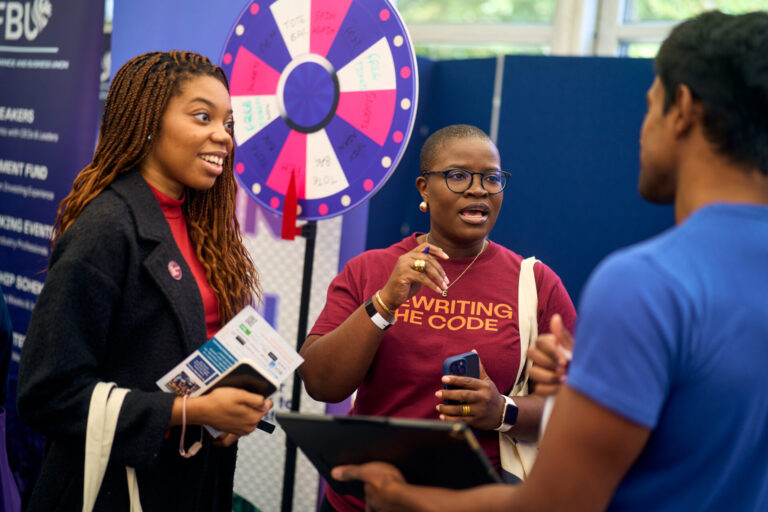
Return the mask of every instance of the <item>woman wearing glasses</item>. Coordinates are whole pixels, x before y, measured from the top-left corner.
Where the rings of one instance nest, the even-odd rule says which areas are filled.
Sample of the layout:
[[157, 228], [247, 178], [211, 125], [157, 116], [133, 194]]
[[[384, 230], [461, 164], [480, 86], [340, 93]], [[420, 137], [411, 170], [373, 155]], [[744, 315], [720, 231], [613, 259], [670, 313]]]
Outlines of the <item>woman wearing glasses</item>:
[[[502, 422], [507, 402], [504, 397], [513, 387], [520, 363], [520, 343], [517, 314], [518, 281], [522, 257], [487, 239], [500, 211], [509, 174], [502, 171], [497, 147], [481, 129], [467, 125], [452, 125], [438, 131], [429, 137], [421, 150], [421, 174], [415, 182], [423, 200], [418, 208], [431, 216], [429, 233], [416, 233], [385, 249], [368, 251], [351, 260], [329, 286], [326, 305], [307, 338], [300, 354], [306, 359], [300, 370], [308, 391], [318, 401], [339, 402], [358, 390], [351, 414], [465, 421], [472, 427], [491, 462], [500, 470], [498, 429], [506, 429], [518, 439], [536, 439], [543, 403], [536, 395], [514, 399], [517, 415], [512, 427]], [[560, 279], [542, 262], [533, 266], [538, 295], [538, 332], [549, 332], [550, 318], [557, 312], [567, 328], [573, 327], [575, 309]], [[481, 363], [480, 379], [464, 378], [451, 383], [461, 384], [462, 390], [442, 390], [442, 363], [445, 358], [476, 349]], [[349, 496], [340, 496], [327, 487], [325, 510], [364, 510], [364, 503]], [[446, 399], [464, 401], [461, 405], [444, 405]]]

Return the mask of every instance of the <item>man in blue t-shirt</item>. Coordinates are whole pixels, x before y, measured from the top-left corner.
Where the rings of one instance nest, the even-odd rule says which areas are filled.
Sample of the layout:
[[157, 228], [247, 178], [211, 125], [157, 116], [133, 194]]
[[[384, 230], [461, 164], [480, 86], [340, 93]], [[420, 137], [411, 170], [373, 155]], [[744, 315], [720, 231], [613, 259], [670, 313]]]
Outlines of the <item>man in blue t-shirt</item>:
[[577, 343], [565, 385], [559, 387], [568, 361], [560, 345], [570, 348], [569, 336], [555, 318], [551, 335], [542, 336], [529, 355], [539, 366], [530, 376], [538, 381], [538, 390], [558, 388], [557, 399], [532, 472], [521, 486], [490, 486], [461, 491], [409, 486], [394, 467], [379, 463], [335, 468], [335, 478], [365, 480], [367, 502], [375, 510], [438, 510], [442, 511], [547, 510], [589, 511], [596, 510], [768, 510], [768, 236], [768, 12], [733, 16], [711, 11], [677, 26], [663, 44], [655, 61], [657, 76], [647, 94], [648, 108], [641, 132], [639, 193], [650, 202], [675, 204], [676, 227], [652, 239], [611, 255], [595, 270], [582, 296], [576, 333]]

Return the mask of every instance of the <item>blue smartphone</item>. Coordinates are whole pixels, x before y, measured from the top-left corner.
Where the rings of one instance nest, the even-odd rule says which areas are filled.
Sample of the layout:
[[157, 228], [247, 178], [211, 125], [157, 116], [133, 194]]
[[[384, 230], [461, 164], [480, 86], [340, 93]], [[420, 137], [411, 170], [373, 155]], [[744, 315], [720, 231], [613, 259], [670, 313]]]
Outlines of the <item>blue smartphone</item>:
[[[446, 358], [443, 363], [443, 375], [453, 375], [464, 376], [474, 378], [479, 378], [479, 358], [477, 354], [473, 352], [468, 352], [457, 355]], [[460, 401], [448, 400], [443, 400], [446, 405], [455, 405], [464, 403]], [[444, 389], [463, 389], [461, 388], [444, 384]]]

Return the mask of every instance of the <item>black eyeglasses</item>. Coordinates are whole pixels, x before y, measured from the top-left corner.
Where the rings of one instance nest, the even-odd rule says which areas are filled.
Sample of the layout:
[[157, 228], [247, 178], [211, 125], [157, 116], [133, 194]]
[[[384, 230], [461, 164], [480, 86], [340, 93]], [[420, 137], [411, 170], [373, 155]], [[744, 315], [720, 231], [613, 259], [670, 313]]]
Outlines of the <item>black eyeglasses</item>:
[[442, 171], [422, 171], [423, 176], [431, 174], [443, 174], [448, 188], [453, 192], [458, 193], [462, 193], [469, 189], [473, 183], [474, 175], [479, 175], [481, 178], [481, 186], [491, 195], [501, 193], [507, 184], [510, 173], [499, 170], [494, 170], [483, 172], [472, 172], [462, 169], [451, 169]]

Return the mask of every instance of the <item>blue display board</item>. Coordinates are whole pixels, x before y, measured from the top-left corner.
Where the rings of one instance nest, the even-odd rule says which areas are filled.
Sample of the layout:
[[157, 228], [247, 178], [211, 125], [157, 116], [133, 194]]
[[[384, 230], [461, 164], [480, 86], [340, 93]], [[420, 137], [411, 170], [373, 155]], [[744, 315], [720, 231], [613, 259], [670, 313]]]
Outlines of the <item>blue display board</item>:
[[[561, 278], [576, 303], [585, 281], [598, 262], [612, 251], [649, 237], [673, 225], [673, 208], [647, 204], [637, 194], [639, 135], [645, 108], [645, 93], [654, 77], [652, 62], [646, 59], [507, 56], [504, 61], [499, 114], [498, 145], [503, 169], [513, 174], [504, 192], [503, 207], [489, 238], [524, 256], [534, 255], [550, 266]], [[388, 212], [371, 218], [367, 235], [367, 249], [384, 247], [415, 231], [428, 231], [428, 216], [418, 211], [419, 195], [413, 183], [418, 174], [418, 153], [427, 135], [448, 124], [469, 122], [489, 132], [496, 67], [495, 58], [449, 61], [419, 60], [422, 92], [422, 100], [413, 138], [396, 174], [369, 203], [370, 212]]]
[[[428, 231], [428, 216], [418, 210], [418, 205], [421, 200], [415, 186], [415, 180], [420, 174], [420, 150], [427, 137], [438, 129], [451, 124], [474, 124], [488, 133], [490, 129], [496, 58], [443, 61], [434, 61], [421, 57], [417, 59], [419, 70], [419, 90], [420, 103], [410, 141], [396, 173], [369, 203], [369, 209], [372, 213], [367, 234], [366, 249], [386, 247], [415, 231]], [[376, 214], [385, 211], [386, 215]]]
[[16, 415], [15, 398], [16, 365], [33, 306], [44, 282], [49, 253], [48, 242], [59, 202], [70, 191], [74, 177], [90, 160], [96, 139], [99, 113], [99, 76], [102, 57], [104, 0], [71, 0], [64, 2], [0, 2], [0, 150], [0, 285], [10, 312], [13, 326], [13, 361], [11, 367], [11, 390], [7, 409], [9, 458], [25, 497], [35, 477], [42, 453], [42, 440], [20, 423]]

